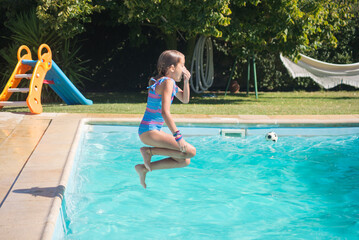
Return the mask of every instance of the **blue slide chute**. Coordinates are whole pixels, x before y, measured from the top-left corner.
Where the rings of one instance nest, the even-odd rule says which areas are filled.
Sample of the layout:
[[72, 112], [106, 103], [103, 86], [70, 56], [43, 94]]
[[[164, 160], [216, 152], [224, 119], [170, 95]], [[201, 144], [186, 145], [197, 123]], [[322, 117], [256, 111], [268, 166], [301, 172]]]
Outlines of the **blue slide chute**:
[[53, 81], [53, 84], [49, 84], [49, 85], [60, 97], [66, 104], [71, 105], [80, 105], [78, 104], [87, 105], [92, 105], [93, 101], [85, 98], [82, 94], [73, 84], [52, 59], [52, 65], [51, 69], [47, 72], [45, 79], [49, 81]]

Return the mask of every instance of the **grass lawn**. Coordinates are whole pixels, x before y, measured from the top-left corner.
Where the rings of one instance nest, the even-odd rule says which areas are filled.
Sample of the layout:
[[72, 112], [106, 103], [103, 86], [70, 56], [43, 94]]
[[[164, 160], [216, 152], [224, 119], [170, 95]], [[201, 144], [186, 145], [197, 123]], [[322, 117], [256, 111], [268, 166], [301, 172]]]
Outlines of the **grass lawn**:
[[[359, 91], [320, 91], [318, 92], [260, 92], [258, 101], [252, 92], [248, 97], [244, 93], [237, 94], [229, 94], [225, 97], [223, 92], [215, 93], [215, 97], [203, 97], [203, 94], [193, 95], [189, 104], [181, 104], [176, 98], [171, 108], [171, 113], [176, 114], [198, 114], [221, 115], [306, 115], [353, 114], [359, 114]], [[63, 103], [47, 104], [43, 104], [43, 111], [60, 113], [64, 112], [69, 113], [104, 113], [127, 114], [143, 114], [145, 110], [147, 94], [146, 92], [138, 93], [115, 92], [111, 93], [89, 93], [85, 94], [87, 98], [93, 100], [94, 104], [89, 106], [81, 105], [75, 105], [69, 106]], [[13, 112], [30, 112], [26, 107], [5, 107], [0, 111]]]

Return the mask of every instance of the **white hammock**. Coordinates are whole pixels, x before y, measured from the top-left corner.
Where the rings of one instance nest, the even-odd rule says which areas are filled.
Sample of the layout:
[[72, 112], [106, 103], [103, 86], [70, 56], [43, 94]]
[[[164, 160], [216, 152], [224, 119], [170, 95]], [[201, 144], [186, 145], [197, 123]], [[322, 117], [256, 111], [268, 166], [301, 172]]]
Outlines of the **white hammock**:
[[333, 64], [324, 62], [308, 57], [300, 53], [301, 57], [297, 64], [293, 62], [284, 56], [280, 55], [281, 60], [288, 71], [293, 78], [300, 77], [309, 77], [322, 86], [326, 89], [332, 88], [336, 86], [341, 84], [345, 84], [353, 86], [359, 88], [359, 63], [349, 64]]

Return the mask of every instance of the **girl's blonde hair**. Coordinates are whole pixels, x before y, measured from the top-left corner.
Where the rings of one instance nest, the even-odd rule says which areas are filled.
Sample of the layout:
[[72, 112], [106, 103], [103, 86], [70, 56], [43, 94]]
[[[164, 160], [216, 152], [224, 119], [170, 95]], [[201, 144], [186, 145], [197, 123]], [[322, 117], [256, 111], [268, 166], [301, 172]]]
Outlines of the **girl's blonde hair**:
[[[162, 77], [166, 75], [168, 68], [170, 68], [173, 64], [176, 68], [176, 66], [180, 61], [181, 58], [184, 58], [184, 55], [180, 52], [176, 50], [167, 50], [163, 52], [162, 53], [159, 57], [157, 63], [157, 74], [155, 78], [157, 80]], [[150, 85], [154, 84], [154, 82], [150, 80], [149, 82], [149, 86]]]

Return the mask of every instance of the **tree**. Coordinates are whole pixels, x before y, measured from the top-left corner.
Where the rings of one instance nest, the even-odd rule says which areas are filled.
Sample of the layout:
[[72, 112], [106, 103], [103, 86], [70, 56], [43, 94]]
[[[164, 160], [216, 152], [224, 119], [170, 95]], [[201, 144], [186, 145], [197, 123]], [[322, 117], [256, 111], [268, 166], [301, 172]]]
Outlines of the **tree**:
[[49, 23], [52, 29], [62, 31], [65, 36], [71, 37], [84, 31], [84, 23], [91, 22], [91, 15], [97, 11], [106, 10], [105, 14], [110, 14], [117, 23], [129, 25], [131, 30], [130, 34], [132, 42], [142, 43], [146, 40], [146, 36], [141, 35], [142, 28], [149, 27], [154, 31], [156, 37], [163, 39], [168, 49], [177, 49], [179, 40], [185, 40], [188, 53], [193, 49], [196, 36], [201, 35], [210, 36], [221, 39], [228, 43], [233, 55], [246, 56], [264, 51], [276, 53], [281, 52], [286, 55], [298, 56], [299, 52], [308, 52], [319, 48], [324, 44], [331, 47], [336, 47], [337, 41], [335, 35], [342, 27], [346, 25], [353, 15], [349, 13], [352, 6], [357, 0], [334, 1], [328, 0], [230, 0], [194, 0], [190, 1], [184, 0], [125, 0], [121, 1], [109, 0], [98, 0], [94, 3], [90, 0], [81, 1], [63, 0], [39, 0], [37, 11], [39, 18], [45, 22]]
[[320, 60], [334, 63], [338, 63], [347, 64], [355, 62], [359, 62], [359, 12], [359, 3], [352, 4], [351, 10], [347, 13], [353, 17], [347, 21], [349, 22], [344, 26], [340, 27], [340, 30], [335, 33], [335, 37], [337, 41], [336, 47], [334, 48], [329, 44], [325, 42], [316, 48], [315, 51], [311, 51], [308, 55], [316, 58]]
[[126, 0], [117, 6], [118, 20], [120, 23], [129, 24], [131, 27], [131, 41], [141, 40], [145, 40], [146, 36], [142, 36], [141, 32], [144, 27], [150, 27], [154, 32], [151, 36], [164, 40], [167, 49], [179, 49], [178, 43], [182, 42], [184, 54], [186, 55], [186, 66], [190, 66], [193, 52], [197, 35], [201, 35], [217, 37], [222, 37], [222, 32], [219, 27], [227, 27], [230, 23], [230, 17], [231, 11], [229, 7], [230, 0], [207, 0], [209, 1], [195, 0], [190, 1], [184, 0], [168, 0], [164, 1], [158, 0], [140, 0], [136, 1]]
[[164, 38], [168, 48], [177, 48], [177, 39], [178, 35], [182, 35], [184, 38], [189, 39], [194, 37], [198, 34], [217, 37], [221, 37], [222, 33], [219, 29], [220, 25], [224, 27], [229, 25], [230, 21], [229, 15], [231, 14], [229, 7], [229, 0], [215, 0], [203, 1], [199, 0], [195, 1], [177, 0], [170, 0], [164, 1], [158, 0], [138, 1], [126, 0], [118, 6], [118, 21], [127, 24], [132, 24], [134, 23], [145, 26], [150, 26], [157, 29]]
[[38, 0], [37, 13], [39, 19], [43, 21], [51, 29], [62, 32], [62, 37], [67, 39], [85, 31], [84, 24], [85, 23], [91, 22], [91, 16], [95, 11], [99, 11], [104, 8], [98, 5], [93, 5], [92, 0], [72, 1], [74, 0]]
[[[38, 17], [50, 32], [55, 30], [61, 38], [70, 39], [88, 29], [97, 31], [102, 26], [110, 26], [105, 34], [113, 36], [112, 30], [121, 29], [121, 45], [112, 49], [126, 49], [130, 46], [139, 46], [147, 41], [156, 44], [161, 47], [182, 50], [186, 56], [186, 62], [190, 63], [197, 35], [203, 35], [215, 38], [217, 48], [235, 57], [239, 57], [241, 63], [245, 63], [248, 56], [253, 54], [257, 56], [258, 63], [262, 65], [268, 84], [267, 88], [274, 89], [281, 84], [269, 86], [273, 80], [279, 79], [279, 74], [269, 76], [271, 71], [278, 70], [278, 61], [272, 56], [278, 56], [280, 52], [295, 59], [300, 52], [316, 58], [323, 57], [321, 60], [337, 59], [341, 62], [351, 62], [350, 56], [358, 58], [357, 42], [358, 36], [358, 16], [357, 11], [351, 11], [353, 5], [358, 9], [357, 0], [342, 0], [338, 1], [322, 0], [208, 0], [124, 0], [120, 1], [110, 0], [86, 0], [82, 1], [66, 0], [22, 0], [20, 5], [20, 0], [0, 0], [1, 19], [5, 22], [11, 21], [20, 12], [36, 6]], [[119, 50], [104, 54], [110, 59], [119, 54]], [[92, 53], [88, 53], [88, 57], [96, 59]], [[9, 32], [8, 28], [2, 27], [2, 30]], [[227, 68], [229, 64], [223, 64], [223, 68]], [[96, 25], [90, 22], [96, 19]], [[134, 47], [131, 51], [138, 51]]]
[[[35, 12], [36, 4], [30, 3], [26, 11], [20, 12], [13, 16], [9, 11], [9, 18], [4, 25], [9, 32], [6, 38], [8, 41], [7, 46], [3, 46], [0, 50], [0, 59], [5, 61], [0, 62], [0, 66], [7, 70], [0, 73], [0, 86], [5, 85], [12, 72], [13, 68], [17, 62], [16, 56], [17, 50], [21, 45], [25, 45], [29, 47], [33, 57], [35, 60], [37, 57], [37, 51], [39, 46], [44, 43], [48, 44], [52, 50], [52, 57], [62, 68], [65, 73], [75, 85], [85, 86], [83, 80], [90, 80], [86, 75], [88, 71], [86, 64], [87, 64], [88, 60], [81, 60], [79, 52], [81, 48], [75, 39], [66, 38], [60, 31], [54, 31], [50, 28], [46, 27], [45, 23], [39, 20]], [[45, 92], [44, 97], [52, 100], [54, 95], [47, 92], [47, 88], [45, 85]]]
[[190, 56], [193, 51], [197, 34], [217, 37], [221, 37], [223, 33], [219, 29], [220, 26], [224, 27], [229, 25], [230, 21], [229, 15], [231, 14], [229, 7], [230, 0], [210, 0], [206, 1], [198, 0], [191, 1], [183, 0], [126, 0], [122, 1], [108, 0], [98, 0], [93, 2], [90, 0], [81, 1], [63, 0], [38, 0], [37, 14], [41, 20], [48, 23], [49, 27], [57, 31], [61, 31], [66, 37], [70, 38], [84, 31], [84, 23], [91, 22], [91, 15], [95, 12], [101, 11], [112, 16], [114, 23], [121, 24], [127, 24], [130, 28], [130, 41], [139, 45], [145, 42], [148, 36], [141, 35], [143, 28], [149, 27], [153, 32], [150, 37], [155, 37], [164, 40], [168, 49], [178, 49], [178, 44], [181, 39], [185, 43], [186, 55]]
[[224, 40], [231, 44], [233, 54], [242, 56], [259, 53], [265, 51], [276, 53], [281, 52], [286, 55], [290, 55], [297, 57], [300, 52], [307, 52], [316, 49], [324, 44], [328, 45], [332, 47], [336, 47], [337, 41], [335, 34], [339, 31], [341, 27], [345, 26], [353, 15], [350, 12], [351, 6], [356, 0], [341, 1], [321, 0], [317, 1], [307, 0], [250, 0], [246, 1], [240, 0], [232, 0], [230, 6], [232, 12], [231, 23], [228, 27], [222, 29], [224, 33]]

